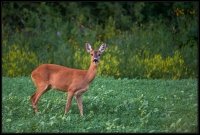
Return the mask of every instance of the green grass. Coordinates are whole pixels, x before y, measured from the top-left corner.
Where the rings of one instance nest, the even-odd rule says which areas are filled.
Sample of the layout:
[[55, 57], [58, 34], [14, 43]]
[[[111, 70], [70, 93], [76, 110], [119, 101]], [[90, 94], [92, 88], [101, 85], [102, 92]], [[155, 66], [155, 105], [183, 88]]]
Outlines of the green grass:
[[66, 94], [62, 92], [51, 90], [43, 95], [40, 99], [38, 105], [40, 113], [34, 115], [29, 98], [35, 90], [34, 85], [29, 77], [25, 77], [11, 78], [3, 77], [2, 106], [2, 132], [80, 132], [156, 132], [190, 132], [197, 133], [198, 126], [197, 123], [197, 80], [186, 79], [184, 80], [158, 80], [116, 79], [118, 80], [108, 77], [97, 77], [90, 86], [89, 90], [83, 95], [84, 117], [81, 117], [76, 103], [74, 99], [71, 109], [67, 115], [64, 115], [64, 110], [66, 102]]

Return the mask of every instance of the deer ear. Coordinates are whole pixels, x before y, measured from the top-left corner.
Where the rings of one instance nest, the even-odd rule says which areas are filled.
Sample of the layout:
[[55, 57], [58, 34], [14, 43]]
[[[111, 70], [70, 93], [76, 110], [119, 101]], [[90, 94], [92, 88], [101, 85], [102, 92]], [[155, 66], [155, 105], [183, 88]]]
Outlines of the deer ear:
[[92, 48], [90, 44], [88, 43], [85, 44], [86, 50], [88, 53], [92, 51]]
[[100, 46], [99, 51], [101, 53], [103, 53], [107, 47], [105, 43], [104, 43]]

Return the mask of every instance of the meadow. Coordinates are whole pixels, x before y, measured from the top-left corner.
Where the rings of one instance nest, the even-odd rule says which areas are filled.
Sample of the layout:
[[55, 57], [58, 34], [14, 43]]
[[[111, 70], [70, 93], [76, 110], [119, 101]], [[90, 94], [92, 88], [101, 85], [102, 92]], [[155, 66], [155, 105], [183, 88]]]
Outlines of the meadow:
[[97, 76], [90, 86], [89, 90], [83, 95], [84, 114], [81, 118], [75, 99], [68, 114], [64, 115], [64, 110], [66, 102], [66, 94], [62, 92], [51, 90], [44, 94], [40, 99], [38, 105], [39, 113], [35, 114], [33, 112], [30, 101], [30, 96], [34, 93], [35, 89], [30, 77], [17, 77], [13, 78], [5, 77], [2, 78], [2, 132], [7, 133], [14, 132], [20, 133], [24, 132], [28, 133], [45, 132], [63, 133], [92, 132], [96, 133], [105, 132], [147, 133], [170, 133], [174, 132], [183, 133], [197, 133], [198, 126], [197, 121], [197, 79], [168, 80], [160, 79], [132, 79], [122, 78], [115, 79], [111, 77], [107, 77]]
[[[75, 133], [79, 132], [107, 133], [112, 132], [135, 133], [197, 133], [198, 127], [197, 115], [198, 109], [197, 99], [198, 59], [198, 12], [199, 7], [197, 2], [96, 2], [16, 2], [2, 2], [2, 90], [2, 132], [7, 133], [36, 133], [41, 132], [58, 133]], [[88, 69], [90, 57], [85, 50], [85, 41], [90, 43], [95, 50], [103, 43], [107, 44], [108, 48], [101, 58], [96, 78], [91, 84], [89, 90], [83, 95], [84, 117], [80, 116], [77, 104], [74, 99], [71, 109], [68, 114], [64, 115], [64, 111], [66, 103], [66, 94], [55, 90], [50, 90], [42, 96], [38, 103], [39, 113], [34, 114], [29, 97], [36, 91], [29, 74], [39, 65], [44, 63], [57, 64], [69, 67], [84, 69]]]

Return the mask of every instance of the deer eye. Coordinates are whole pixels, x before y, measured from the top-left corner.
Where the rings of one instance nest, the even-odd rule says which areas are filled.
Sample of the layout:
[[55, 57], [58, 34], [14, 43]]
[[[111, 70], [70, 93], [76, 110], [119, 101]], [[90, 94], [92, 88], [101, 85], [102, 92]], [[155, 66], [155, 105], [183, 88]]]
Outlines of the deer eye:
[[97, 55], [100, 56], [100, 54]]
[[90, 55], [93, 56], [93, 54]]

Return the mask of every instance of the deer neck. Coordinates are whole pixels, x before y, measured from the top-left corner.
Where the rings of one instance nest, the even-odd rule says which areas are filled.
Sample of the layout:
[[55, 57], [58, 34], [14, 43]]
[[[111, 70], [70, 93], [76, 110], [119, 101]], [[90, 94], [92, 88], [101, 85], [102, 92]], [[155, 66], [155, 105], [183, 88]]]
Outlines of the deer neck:
[[92, 62], [91, 62], [90, 66], [87, 72], [85, 79], [87, 82], [88, 83], [89, 83], [95, 78], [97, 70], [97, 65]]

